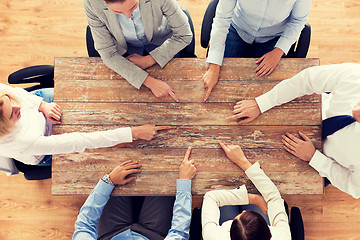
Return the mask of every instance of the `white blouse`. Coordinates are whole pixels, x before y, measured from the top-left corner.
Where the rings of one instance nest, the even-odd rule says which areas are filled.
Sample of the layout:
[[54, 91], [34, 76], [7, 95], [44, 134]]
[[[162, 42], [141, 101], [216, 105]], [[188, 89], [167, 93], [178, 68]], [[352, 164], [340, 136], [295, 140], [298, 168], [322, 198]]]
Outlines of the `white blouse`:
[[13, 158], [26, 164], [36, 165], [42, 160], [45, 155], [56, 154], [63, 154], [83, 151], [87, 148], [97, 148], [113, 146], [123, 142], [132, 142], [132, 135], [130, 127], [116, 129], [112, 130], [87, 133], [74, 132], [57, 135], [51, 135], [51, 124], [42, 113], [38, 111], [42, 98], [29, 93], [21, 88], [14, 88], [0, 83], [0, 90], [10, 93], [20, 100], [21, 108], [21, 117], [17, 123], [17, 129], [12, 133], [0, 139], [0, 155], [9, 158]]

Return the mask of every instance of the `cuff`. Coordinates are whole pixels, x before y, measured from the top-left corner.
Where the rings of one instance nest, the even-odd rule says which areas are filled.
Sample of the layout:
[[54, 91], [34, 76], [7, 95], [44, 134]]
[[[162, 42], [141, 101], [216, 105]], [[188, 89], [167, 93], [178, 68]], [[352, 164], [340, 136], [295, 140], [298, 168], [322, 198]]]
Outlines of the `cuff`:
[[139, 76], [138, 76], [136, 81], [128, 81], [131, 85], [138, 89], [142, 86], [149, 74], [150, 73], [145, 72], [147, 71], [142, 70], [142, 72], [139, 71]]
[[280, 49], [287, 55], [288, 52], [290, 48], [293, 43], [291, 41], [290, 42], [288, 38], [284, 37], [280, 37], [276, 44], [274, 48], [276, 48], [276, 47]]
[[260, 166], [259, 162], [254, 162], [256, 163], [252, 164], [253, 165], [249, 167], [245, 172], [246, 175], [251, 179], [252, 176], [257, 176], [260, 170], [261, 171], [263, 170], [260, 167]]
[[156, 48], [157, 49], [155, 49], [149, 53], [154, 59], [161, 68], [163, 68], [172, 58], [172, 57], [170, 58], [162, 56], [161, 52]]
[[104, 181], [100, 179], [98, 183], [94, 189], [94, 191], [95, 191], [101, 194], [102, 195], [106, 196], [110, 196], [110, 195], [115, 187], [115, 186], [105, 183]]
[[272, 108], [273, 106], [274, 108], [274, 104], [271, 102], [268, 92], [256, 98], [255, 99], [261, 112], [262, 113], [263, 113], [268, 110]]
[[132, 142], [133, 140], [132, 132], [130, 127], [124, 127], [126, 128], [121, 128], [117, 129], [119, 135], [123, 142]]
[[211, 64], [209, 63], [220, 65], [218, 66], [222, 66], [223, 60], [224, 52], [215, 51], [211, 51], [211, 49], [210, 48], [206, 62], [207, 65]]
[[311, 159], [309, 163], [309, 165], [319, 172], [323, 169], [325, 169], [327, 164], [328, 158], [320, 152], [317, 150], [316, 149], [315, 153]]
[[189, 179], [177, 179], [177, 192], [191, 192], [191, 180]]

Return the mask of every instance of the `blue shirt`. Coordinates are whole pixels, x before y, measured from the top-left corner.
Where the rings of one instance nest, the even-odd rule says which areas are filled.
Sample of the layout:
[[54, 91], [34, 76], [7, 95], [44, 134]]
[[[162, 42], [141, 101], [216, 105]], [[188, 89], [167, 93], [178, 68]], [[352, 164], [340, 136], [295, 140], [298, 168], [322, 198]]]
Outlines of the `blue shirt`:
[[281, 36], [274, 47], [280, 48], [286, 55], [292, 44], [296, 42], [308, 18], [310, 10], [311, 0], [223, 0], [219, 0], [216, 11], [216, 13], [212, 27], [209, 52], [207, 60], [207, 63], [213, 63], [218, 65], [222, 64], [225, 47], [225, 43], [230, 23], [234, 27], [241, 38], [246, 42], [250, 44], [254, 42], [261, 43], [266, 42], [278, 36]]
[[140, 9], [140, 3], [137, 8], [133, 12], [130, 18], [128, 18], [123, 14], [117, 14], [117, 16], [122, 32], [127, 44], [127, 53], [131, 54], [136, 53], [140, 55], [143, 55], [144, 48], [148, 53], [157, 47], [157, 46], [148, 43], [145, 33], [144, 25], [142, 19]]
[[[74, 240], [83, 240], [97, 239], [98, 235], [96, 229], [100, 217], [102, 213], [103, 209], [110, 197], [110, 195], [114, 188], [115, 187], [100, 180], [85, 202], [80, 211], [76, 222], [75, 223], [75, 231], [72, 238]], [[177, 179], [177, 192], [173, 210], [173, 215], [171, 227], [165, 240], [178, 239], [189, 239], [189, 234], [191, 218], [192, 197], [191, 194], [191, 180], [185, 179]], [[129, 229], [113, 237], [112, 240], [149, 240], [146, 237]]]

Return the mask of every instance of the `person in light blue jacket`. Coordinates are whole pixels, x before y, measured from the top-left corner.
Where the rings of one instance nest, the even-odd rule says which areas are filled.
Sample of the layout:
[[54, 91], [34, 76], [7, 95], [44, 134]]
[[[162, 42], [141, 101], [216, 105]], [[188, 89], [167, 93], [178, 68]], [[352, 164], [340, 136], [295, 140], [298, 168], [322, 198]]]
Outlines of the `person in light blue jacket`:
[[127, 176], [131, 174], [141, 173], [141, 165], [136, 161], [127, 161], [122, 163], [113, 170], [110, 174], [106, 174], [98, 183], [80, 210], [75, 226], [75, 230], [72, 240], [88, 240], [92, 239], [111, 240], [129, 239], [146, 240], [165, 240], [177, 239], [182, 240], [189, 239], [189, 234], [191, 218], [192, 197], [191, 192], [191, 179], [196, 175], [196, 169], [194, 165], [194, 161], [190, 159], [191, 147], [189, 147], [181, 164], [179, 170], [179, 179], [177, 179], [177, 192], [176, 197], [154, 197], [150, 196], [142, 197], [110, 196], [116, 185], [123, 185], [134, 180], [136, 176]]

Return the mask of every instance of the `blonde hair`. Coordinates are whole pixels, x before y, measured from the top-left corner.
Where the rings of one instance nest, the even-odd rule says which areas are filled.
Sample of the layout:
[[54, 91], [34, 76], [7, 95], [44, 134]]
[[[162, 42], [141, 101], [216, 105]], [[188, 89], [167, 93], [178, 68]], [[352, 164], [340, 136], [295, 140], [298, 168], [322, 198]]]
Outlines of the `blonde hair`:
[[4, 97], [2, 96], [8, 96], [11, 100], [17, 102], [15, 103], [19, 103], [19, 101], [16, 97], [11, 94], [7, 93], [9, 92], [1, 91], [0, 89], [0, 139], [14, 131], [16, 129], [16, 125], [6, 117], [4, 116], [3, 111], [3, 106], [4, 102], [2, 98]]

